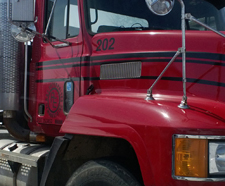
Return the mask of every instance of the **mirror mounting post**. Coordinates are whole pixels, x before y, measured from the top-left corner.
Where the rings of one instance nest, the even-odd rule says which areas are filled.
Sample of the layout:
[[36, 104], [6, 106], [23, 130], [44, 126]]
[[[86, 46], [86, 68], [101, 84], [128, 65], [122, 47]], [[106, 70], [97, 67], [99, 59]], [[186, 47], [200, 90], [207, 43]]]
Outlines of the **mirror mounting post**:
[[147, 101], [151, 100], [155, 100], [152, 94], [152, 90], [156, 84], [161, 78], [166, 71], [169, 67], [182, 52], [182, 48], [179, 48], [178, 50], [170, 61], [158, 77], [154, 82], [150, 88], [148, 89], [146, 98], [144, 99]]
[[[183, 0], [178, 0], [178, 1], [181, 5], [181, 20], [182, 40], [182, 47], [178, 49], [177, 53], [174, 56], [155, 81], [152, 86], [148, 89], [146, 98], [144, 99], [147, 100], [154, 100], [153, 96], [152, 95], [152, 90], [155, 85], [161, 78], [164, 73], [175, 59], [177, 58], [180, 53], [182, 53], [182, 71], [183, 91], [183, 97], [181, 102], [180, 105], [178, 105], [179, 108], [184, 109], [188, 109], [189, 107], [187, 103], [186, 86], [186, 37], [185, 22], [186, 18], [185, 11], [185, 6]], [[168, 14], [172, 9], [174, 5], [174, 1], [176, 0], [145, 0], [147, 4], [147, 5], [152, 12], [157, 15], [164, 16]]]
[[[212, 31], [217, 34], [225, 38], [224, 34], [220, 32], [201, 22], [194, 17], [189, 13], [185, 14], [185, 5], [183, 1], [184, 0], [177, 0], [181, 5], [181, 20], [182, 40], [182, 48], [179, 48], [177, 52], [173, 58], [169, 63], [164, 69], [157, 79], [155, 81], [152, 86], [148, 89], [147, 94], [147, 98], [146, 96], [145, 100], [154, 100], [153, 96], [152, 95], [152, 90], [154, 86], [162, 76], [165, 71], [167, 70], [170, 65], [181, 52], [182, 54], [182, 71], [183, 91], [183, 97], [181, 103], [177, 106], [182, 109], [186, 109], [190, 108], [187, 103], [186, 82], [187, 82], [186, 77], [186, 29], [185, 27], [186, 23], [186, 19], [194, 22], [202, 26], [207, 29]], [[174, 3], [175, 0], [145, 0], [147, 4], [147, 5], [152, 12], [157, 15], [164, 16], [170, 12], [172, 10]]]
[[214, 29], [198, 20], [193, 16], [189, 13], [186, 13], [185, 15], [185, 19], [187, 19], [191, 21], [193, 21], [198, 24], [209, 30], [210, 30], [215, 33], [225, 38], [225, 35], [222, 33]]
[[178, 107], [182, 109], [188, 109], [189, 107], [187, 103], [186, 85], [186, 38], [185, 33], [186, 35], [185, 31], [186, 33], [185, 22], [186, 18], [185, 11], [185, 6], [183, 0], [178, 0], [181, 5], [181, 21], [182, 37], [182, 52], [181, 50], [182, 54], [182, 73], [183, 89], [183, 97], [181, 102], [179, 106]]

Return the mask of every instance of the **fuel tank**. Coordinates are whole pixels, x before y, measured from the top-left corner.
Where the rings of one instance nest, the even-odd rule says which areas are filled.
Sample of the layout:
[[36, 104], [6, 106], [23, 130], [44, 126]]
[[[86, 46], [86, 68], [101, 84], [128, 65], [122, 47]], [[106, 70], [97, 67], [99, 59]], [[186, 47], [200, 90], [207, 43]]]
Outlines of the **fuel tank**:
[[[0, 142], [0, 186], [10, 186], [14, 185], [21, 186], [38, 186], [40, 181], [39, 178], [41, 177], [45, 161], [46, 156], [47, 156], [49, 151], [49, 147], [45, 145], [36, 144], [22, 143], [9, 138], [1, 139]], [[0, 135], [7, 135], [5, 130], [0, 129]]]

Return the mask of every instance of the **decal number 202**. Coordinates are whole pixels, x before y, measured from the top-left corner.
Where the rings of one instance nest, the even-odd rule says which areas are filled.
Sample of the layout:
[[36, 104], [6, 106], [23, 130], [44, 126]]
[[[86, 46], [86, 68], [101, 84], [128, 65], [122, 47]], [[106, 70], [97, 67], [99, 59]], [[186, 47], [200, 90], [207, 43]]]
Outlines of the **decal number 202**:
[[110, 38], [109, 40], [106, 38], [102, 40], [100, 38], [97, 42], [97, 46], [98, 44], [96, 51], [101, 51], [104, 50], [102, 51], [108, 50], [112, 50], [115, 48], [113, 46], [115, 42], [115, 38]]

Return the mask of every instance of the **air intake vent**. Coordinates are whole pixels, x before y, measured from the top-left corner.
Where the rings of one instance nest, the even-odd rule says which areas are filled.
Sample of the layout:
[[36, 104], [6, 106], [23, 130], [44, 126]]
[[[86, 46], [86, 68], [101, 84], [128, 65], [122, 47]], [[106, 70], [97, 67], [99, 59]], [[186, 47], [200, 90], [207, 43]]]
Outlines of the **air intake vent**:
[[108, 79], [122, 79], [135, 78], [139, 78], [141, 75], [141, 62], [128, 62], [124, 63], [120, 63], [112, 64], [101, 65], [100, 78], [101, 80]]

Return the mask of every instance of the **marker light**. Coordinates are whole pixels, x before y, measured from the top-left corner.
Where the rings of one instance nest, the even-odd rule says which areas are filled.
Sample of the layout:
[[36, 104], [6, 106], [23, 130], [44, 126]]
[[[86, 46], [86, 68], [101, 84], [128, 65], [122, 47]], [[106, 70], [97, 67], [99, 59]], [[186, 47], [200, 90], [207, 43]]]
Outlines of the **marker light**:
[[205, 178], [209, 175], [207, 175], [208, 169], [208, 140], [204, 139], [200, 139], [180, 138], [175, 138], [174, 161], [174, 172], [175, 176], [190, 177]]
[[36, 141], [39, 142], [46, 142], [46, 138], [45, 135], [39, 134], [36, 136]]
[[38, 134], [31, 132], [30, 133], [29, 140], [32, 142], [46, 142], [46, 136], [43, 134]]

